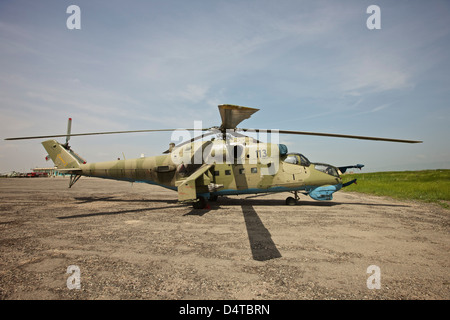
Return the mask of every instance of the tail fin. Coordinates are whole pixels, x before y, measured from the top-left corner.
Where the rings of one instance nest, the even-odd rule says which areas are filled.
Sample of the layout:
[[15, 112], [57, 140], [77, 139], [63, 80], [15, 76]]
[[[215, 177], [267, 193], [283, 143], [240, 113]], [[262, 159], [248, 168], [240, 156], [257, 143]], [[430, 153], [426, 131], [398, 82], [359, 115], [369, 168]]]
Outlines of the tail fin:
[[69, 149], [64, 148], [63, 145], [52, 139], [42, 142], [42, 144], [48, 153], [49, 156], [52, 160], [57, 168], [58, 169], [76, 169], [80, 168], [80, 164], [85, 162]]

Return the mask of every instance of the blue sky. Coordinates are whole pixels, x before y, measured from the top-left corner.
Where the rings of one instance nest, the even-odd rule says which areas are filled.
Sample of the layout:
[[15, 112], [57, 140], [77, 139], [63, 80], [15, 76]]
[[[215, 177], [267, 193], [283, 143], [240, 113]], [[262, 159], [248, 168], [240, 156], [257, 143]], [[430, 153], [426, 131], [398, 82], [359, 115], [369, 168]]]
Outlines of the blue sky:
[[[260, 109], [252, 118], [241, 123], [240, 127], [324, 132], [422, 140], [423, 144], [403, 144], [318, 137], [281, 135], [280, 140], [292, 151], [303, 153], [313, 162], [325, 162], [340, 166], [359, 163], [365, 164], [364, 171], [450, 168], [449, 127], [450, 75], [450, 3], [446, 1], [285, 1], [229, 1], [94, 1], [73, 0], [69, 1], [0, 1], [0, 172], [25, 171], [37, 166], [48, 166], [40, 140], [4, 141], [6, 137], [65, 133], [68, 118], [73, 117], [72, 133], [83, 132], [193, 127], [195, 121], [202, 121], [205, 127], [220, 125], [219, 104], [236, 104]], [[123, 155], [127, 158], [156, 155], [167, 149], [171, 137], [169, 133], [135, 134], [71, 138], [72, 148], [90, 162], [112, 160]], [[77, 4], [81, 10], [81, 30], [69, 30], [66, 25], [68, 5]], [[381, 30], [369, 30], [366, 25], [368, 5], [377, 4], [381, 10]]]

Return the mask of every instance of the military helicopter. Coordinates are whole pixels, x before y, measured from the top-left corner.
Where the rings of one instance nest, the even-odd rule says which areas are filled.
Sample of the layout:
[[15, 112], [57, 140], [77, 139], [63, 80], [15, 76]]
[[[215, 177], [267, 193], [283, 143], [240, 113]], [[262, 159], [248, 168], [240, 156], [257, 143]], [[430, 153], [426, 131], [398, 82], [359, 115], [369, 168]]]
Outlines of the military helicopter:
[[[195, 209], [204, 209], [207, 205], [207, 201], [216, 201], [219, 196], [247, 194], [289, 192], [294, 195], [286, 198], [286, 205], [296, 205], [299, 199], [299, 192], [319, 201], [332, 200], [333, 193], [355, 182], [356, 179], [343, 184], [340, 175], [350, 168], [361, 168], [365, 166], [360, 164], [338, 167], [323, 163], [312, 163], [301, 153], [289, 152], [286, 145], [278, 143], [278, 134], [308, 135], [408, 143], [422, 143], [419, 141], [300, 131], [249, 129], [237, 128], [238, 124], [252, 116], [258, 109], [228, 104], [218, 105], [222, 122], [219, 127], [186, 129], [163, 129], [99, 132], [71, 134], [72, 118], [68, 119], [67, 134], [28, 137], [8, 138], [4, 140], [36, 139], [66, 137], [65, 144], [52, 139], [41, 142], [49, 155], [45, 158], [53, 161], [58, 171], [70, 175], [69, 188], [75, 184], [81, 176], [85, 176], [134, 182], [142, 182], [156, 185], [176, 191], [180, 202], [192, 203]], [[157, 132], [159, 131], [172, 131], [172, 137], [181, 137], [183, 133], [193, 131], [201, 132], [201, 134], [177, 144], [171, 143], [169, 149], [157, 156], [92, 163], [88, 163], [71, 149], [69, 145], [70, 137], [75, 136], [145, 132]], [[263, 142], [258, 139], [270, 133], [272, 143]], [[251, 133], [258, 134], [258, 138], [250, 137]], [[208, 140], [203, 139], [210, 136], [214, 136]]]

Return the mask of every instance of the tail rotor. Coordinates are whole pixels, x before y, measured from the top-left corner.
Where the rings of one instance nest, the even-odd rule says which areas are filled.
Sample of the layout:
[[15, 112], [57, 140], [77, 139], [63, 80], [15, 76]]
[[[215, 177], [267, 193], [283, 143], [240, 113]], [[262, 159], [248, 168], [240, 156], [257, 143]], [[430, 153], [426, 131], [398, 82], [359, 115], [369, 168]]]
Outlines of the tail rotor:
[[71, 135], [72, 119], [73, 118], [68, 118], [67, 131], [66, 140], [64, 145], [63, 143], [63, 147], [69, 150], [70, 150], [69, 142]]

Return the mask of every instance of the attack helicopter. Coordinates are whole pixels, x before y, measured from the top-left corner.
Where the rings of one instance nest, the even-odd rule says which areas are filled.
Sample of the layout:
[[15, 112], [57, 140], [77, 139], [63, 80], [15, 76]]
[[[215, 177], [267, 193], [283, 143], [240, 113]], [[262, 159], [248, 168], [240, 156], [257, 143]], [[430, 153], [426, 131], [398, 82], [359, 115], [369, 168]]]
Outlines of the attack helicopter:
[[[408, 143], [421, 143], [421, 141], [325, 133], [283, 130], [247, 129], [237, 127], [242, 121], [251, 117], [259, 109], [227, 104], [218, 105], [222, 123], [219, 127], [184, 129], [158, 129], [83, 133], [71, 134], [72, 118], [68, 119], [67, 134], [10, 138], [4, 140], [37, 139], [67, 137], [64, 144], [52, 139], [41, 142], [48, 154], [46, 158], [52, 160], [58, 171], [70, 175], [69, 189], [83, 176], [146, 183], [167, 188], [178, 192], [178, 201], [192, 204], [195, 209], [204, 209], [209, 201], [215, 201], [221, 196], [247, 194], [289, 192], [294, 195], [286, 198], [286, 205], [296, 205], [299, 199], [299, 192], [321, 202], [333, 199], [333, 193], [357, 181], [356, 179], [343, 184], [341, 176], [348, 168], [361, 168], [365, 166], [360, 164], [338, 167], [324, 163], [312, 163], [301, 153], [289, 152], [286, 145], [279, 143], [278, 134], [306, 135]], [[200, 134], [176, 144], [170, 143], [169, 148], [160, 155], [148, 157], [89, 163], [71, 149], [68, 142], [72, 136], [149, 132], [172, 131], [172, 139], [186, 137], [185, 133], [193, 131]], [[270, 136], [270, 142], [259, 141], [268, 135]], [[257, 139], [251, 135], [257, 134]]]

